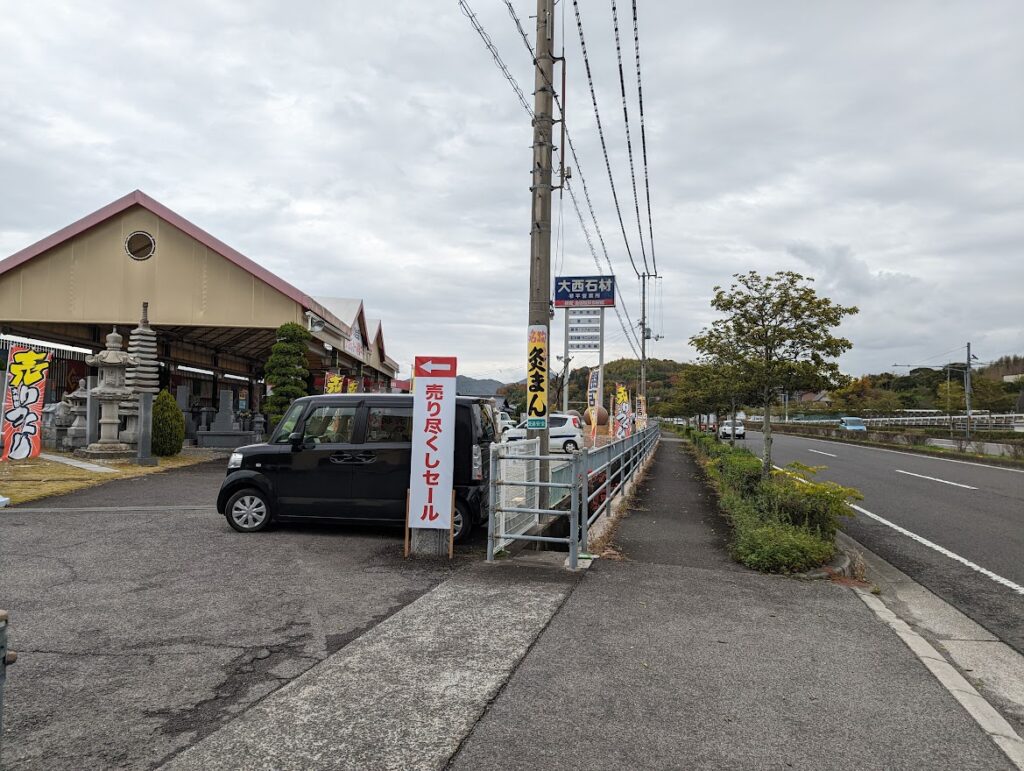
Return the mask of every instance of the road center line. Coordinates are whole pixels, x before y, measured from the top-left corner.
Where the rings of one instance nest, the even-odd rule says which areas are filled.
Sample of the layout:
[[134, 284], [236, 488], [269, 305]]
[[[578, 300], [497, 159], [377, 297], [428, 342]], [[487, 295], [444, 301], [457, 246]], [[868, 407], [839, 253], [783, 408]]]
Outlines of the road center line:
[[808, 452], [823, 455], [834, 458], [838, 456], [831, 453], [816, 450], [812, 449], [808, 449]]
[[[954, 560], [1002, 585], [1007, 587], [1018, 594], [1024, 595], [1024, 587], [970, 561], [963, 557], [933, 542], [855, 504], [847, 503], [850, 508], [891, 528], [923, 545], [936, 551], [941, 554]], [[793, 478], [802, 483], [810, 484], [807, 480], [794, 476]], [[776, 465], [772, 466], [781, 472], [786, 470]]]
[[938, 482], [957, 487], [973, 490], [977, 490], [979, 488], [973, 486], [949, 481], [933, 477], [897, 469], [896, 472], [902, 474]]

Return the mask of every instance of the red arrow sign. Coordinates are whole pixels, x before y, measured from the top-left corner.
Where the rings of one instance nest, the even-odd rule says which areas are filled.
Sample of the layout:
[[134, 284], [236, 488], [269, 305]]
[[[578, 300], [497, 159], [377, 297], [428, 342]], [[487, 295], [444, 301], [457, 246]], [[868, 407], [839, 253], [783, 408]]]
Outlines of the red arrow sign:
[[416, 377], [445, 378], [455, 378], [457, 373], [457, 361], [456, 357], [423, 356], [425, 357], [416, 357], [414, 363], [414, 373]]

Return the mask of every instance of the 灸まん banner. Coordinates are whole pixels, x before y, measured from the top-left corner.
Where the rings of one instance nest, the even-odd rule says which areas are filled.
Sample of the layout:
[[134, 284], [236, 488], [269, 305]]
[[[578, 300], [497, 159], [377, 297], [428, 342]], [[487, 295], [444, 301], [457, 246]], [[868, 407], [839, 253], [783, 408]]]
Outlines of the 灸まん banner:
[[531, 325], [528, 329], [527, 378], [527, 429], [546, 429], [548, 425], [548, 377], [547, 328], [543, 325]]
[[41, 415], [44, 404], [45, 390], [52, 354], [36, 350], [26, 346], [12, 345], [8, 358], [2, 410], [0, 414], [0, 441], [2, 445], [0, 460], [20, 460], [38, 456], [41, 449], [42, 427]]

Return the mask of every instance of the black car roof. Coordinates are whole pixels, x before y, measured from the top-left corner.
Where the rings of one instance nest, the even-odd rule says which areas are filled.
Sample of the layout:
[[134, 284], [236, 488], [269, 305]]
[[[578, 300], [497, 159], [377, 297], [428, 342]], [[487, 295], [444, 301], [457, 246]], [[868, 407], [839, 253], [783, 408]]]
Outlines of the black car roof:
[[[321, 401], [342, 402], [380, 401], [391, 400], [413, 400], [414, 394], [362, 393], [355, 393], [353, 394], [319, 394], [302, 397], [295, 400], [305, 402]], [[480, 403], [492, 401], [490, 397], [481, 397], [457, 395], [457, 403]]]

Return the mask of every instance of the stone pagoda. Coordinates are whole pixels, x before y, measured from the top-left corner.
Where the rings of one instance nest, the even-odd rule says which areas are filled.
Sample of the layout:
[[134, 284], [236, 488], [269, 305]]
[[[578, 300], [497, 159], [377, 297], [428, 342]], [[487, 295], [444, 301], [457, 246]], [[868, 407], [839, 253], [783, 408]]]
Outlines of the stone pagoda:
[[127, 367], [125, 378], [125, 386], [133, 392], [128, 401], [122, 403], [120, 409], [122, 415], [126, 417], [126, 429], [120, 433], [121, 442], [132, 445], [136, 444], [139, 430], [138, 423], [139, 409], [138, 394], [144, 393], [159, 394], [159, 366], [157, 356], [157, 332], [150, 327], [148, 319], [148, 301], [142, 304], [142, 317], [137, 327], [131, 331], [127, 351], [137, 359], [138, 363]]

